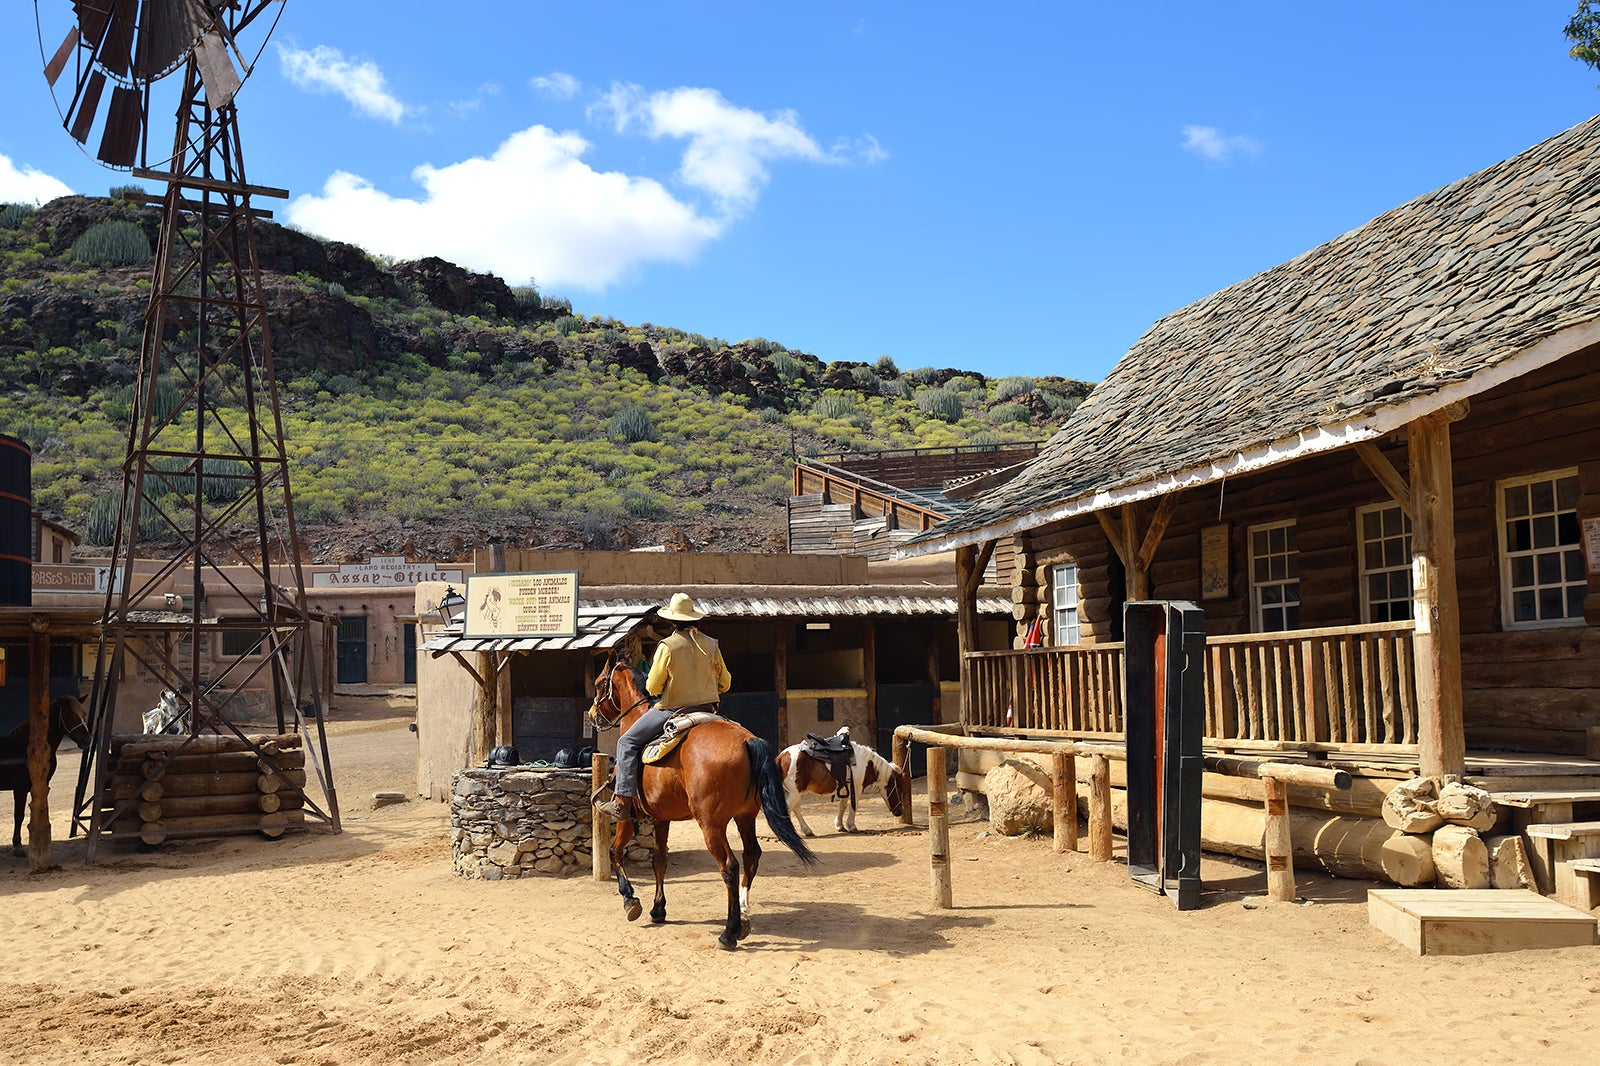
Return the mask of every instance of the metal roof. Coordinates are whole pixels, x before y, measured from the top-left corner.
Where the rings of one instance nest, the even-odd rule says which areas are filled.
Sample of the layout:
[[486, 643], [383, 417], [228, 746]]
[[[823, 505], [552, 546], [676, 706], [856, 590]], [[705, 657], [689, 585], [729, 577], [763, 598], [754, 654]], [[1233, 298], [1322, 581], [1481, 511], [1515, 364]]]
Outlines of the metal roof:
[[[780, 594], [773, 588], [766, 594], [740, 593], [738, 586], [688, 586], [681, 590], [690, 593], [709, 619], [891, 617], [955, 617], [959, 599], [950, 587], [912, 586], [863, 587], [789, 586]], [[420, 649], [434, 653], [507, 652], [608, 649], [620, 643], [665, 601], [661, 589], [591, 589], [578, 608], [578, 634], [573, 637], [464, 637], [449, 629], [423, 643]], [[977, 601], [979, 615], [1011, 615], [1013, 605], [1009, 597], [986, 596]]]

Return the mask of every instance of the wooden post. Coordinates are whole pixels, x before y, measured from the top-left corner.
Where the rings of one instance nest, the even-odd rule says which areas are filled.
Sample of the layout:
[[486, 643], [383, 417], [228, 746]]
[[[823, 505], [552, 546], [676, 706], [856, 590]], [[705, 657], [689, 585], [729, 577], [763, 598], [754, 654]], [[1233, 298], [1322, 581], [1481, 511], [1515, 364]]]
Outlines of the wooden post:
[[512, 652], [500, 652], [491, 655], [490, 660], [494, 671], [493, 679], [495, 685], [496, 745], [516, 745], [511, 689], [511, 677], [509, 666]]
[[497, 744], [498, 717], [496, 708], [498, 688], [492, 655], [488, 653], [479, 653], [477, 675], [479, 683], [475, 728], [478, 748], [474, 762], [483, 763]]
[[[608, 816], [597, 809], [591, 808], [592, 818], [592, 878], [597, 881], [610, 880], [612, 873], [609, 846], [611, 835], [611, 821]], [[597, 791], [604, 785], [608, 777], [608, 756], [602, 752], [597, 752], [592, 756], [591, 779], [592, 791]]]
[[32, 632], [29, 643], [29, 740], [26, 755], [31, 791], [28, 851], [30, 873], [37, 873], [51, 868], [51, 831], [48, 801], [51, 751], [49, 740], [49, 638], [46, 632]]
[[1113, 853], [1111, 801], [1111, 782], [1108, 756], [1095, 754], [1091, 758], [1090, 799], [1088, 827], [1089, 839], [1089, 858], [1096, 862], [1109, 862]]
[[[942, 622], [934, 619], [929, 619], [924, 621], [924, 634], [927, 651], [927, 681], [930, 687], [930, 710], [932, 723], [937, 724], [944, 722], [943, 713], [939, 653], [939, 632]], [[1595, 733], [1600, 737], [1600, 728]]]
[[863, 619], [863, 687], [865, 692], [868, 738], [867, 742], [875, 749], [878, 726], [876, 627], [872, 618]]
[[1263, 783], [1266, 814], [1264, 840], [1268, 895], [1270, 900], [1292, 902], [1296, 896], [1286, 782], [1275, 777], [1263, 776]]
[[953, 906], [950, 862], [947, 808], [946, 759], [944, 747], [929, 746], [927, 750], [927, 774], [929, 807], [928, 830], [932, 887], [932, 907], [939, 909], [949, 909]]
[[971, 723], [974, 713], [974, 687], [965, 656], [976, 650], [977, 628], [976, 591], [981, 575], [976, 569], [977, 547], [965, 545], [956, 549], [957, 621], [958, 655], [960, 663], [961, 719], [962, 723]]
[[1053, 753], [1052, 758], [1052, 790], [1054, 837], [1054, 850], [1059, 853], [1076, 851], [1078, 842], [1077, 823], [1076, 756], [1070, 753]]
[[1462, 704], [1459, 607], [1456, 584], [1454, 515], [1450, 425], [1460, 412], [1447, 409], [1408, 423], [1408, 438], [1413, 516], [1414, 645], [1419, 728], [1419, 774], [1437, 779], [1459, 778], [1464, 772], [1465, 752]]
[[778, 743], [780, 750], [791, 743], [788, 716], [788, 653], [790, 632], [794, 624], [786, 620], [780, 620], [774, 624], [774, 682], [776, 707]]
[[[896, 732], [892, 737], [892, 760], [896, 768], [905, 771], [909, 776], [911, 769], [910, 741]], [[914, 825], [912, 805], [908, 796], [898, 820], [902, 825]]]

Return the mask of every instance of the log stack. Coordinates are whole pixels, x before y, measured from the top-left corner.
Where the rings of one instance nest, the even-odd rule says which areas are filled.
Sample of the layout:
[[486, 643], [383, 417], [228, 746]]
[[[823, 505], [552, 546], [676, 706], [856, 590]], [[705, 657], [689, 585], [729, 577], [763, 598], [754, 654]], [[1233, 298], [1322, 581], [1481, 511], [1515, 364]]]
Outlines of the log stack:
[[218, 735], [193, 737], [137, 734], [112, 738], [112, 772], [100, 805], [108, 819], [120, 808], [122, 813], [108, 824], [112, 838], [137, 839], [151, 847], [175, 838], [196, 838], [258, 833], [274, 839], [290, 829], [304, 827], [305, 754], [299, 735], [286, 734], [250, 737], [259, 752], [238, 737]]

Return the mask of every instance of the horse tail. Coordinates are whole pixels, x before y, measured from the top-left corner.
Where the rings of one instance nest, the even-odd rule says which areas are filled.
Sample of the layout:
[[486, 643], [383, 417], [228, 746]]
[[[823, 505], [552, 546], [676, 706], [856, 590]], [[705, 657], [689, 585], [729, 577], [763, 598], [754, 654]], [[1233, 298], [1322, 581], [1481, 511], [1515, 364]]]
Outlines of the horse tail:
[[771, 746], [763, 738], [751, 737], [745, 744], [765, 818], [769, 826], [781, 842], [793, 851], [805, 865], [814, 865], [819, 861], [795, 828], [789, 815], [782, 778]]

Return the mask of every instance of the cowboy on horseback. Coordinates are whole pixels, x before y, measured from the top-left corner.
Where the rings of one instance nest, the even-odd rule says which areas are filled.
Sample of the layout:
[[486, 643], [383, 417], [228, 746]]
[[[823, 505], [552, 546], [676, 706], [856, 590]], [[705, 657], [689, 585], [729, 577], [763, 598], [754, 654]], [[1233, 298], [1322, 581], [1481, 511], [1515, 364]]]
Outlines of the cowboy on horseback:
[[659, 699], [617, 740], [612, 800], [594, 799], [595, 807], [617, 821], [634, 818], [641, 786], [643, 748], [660, 734], [672, 715], [685, 711], [717, 711], [720, 694], [728, 690], [732, 681], [716, 640], [701, 633], [694, 624], [706, 615], [687, 594], [678, 591], [657, 614], [673, 624], [673, 632], [658, 644], [646, 682], [646, 693]]

